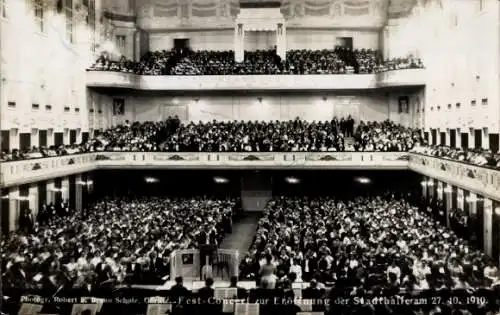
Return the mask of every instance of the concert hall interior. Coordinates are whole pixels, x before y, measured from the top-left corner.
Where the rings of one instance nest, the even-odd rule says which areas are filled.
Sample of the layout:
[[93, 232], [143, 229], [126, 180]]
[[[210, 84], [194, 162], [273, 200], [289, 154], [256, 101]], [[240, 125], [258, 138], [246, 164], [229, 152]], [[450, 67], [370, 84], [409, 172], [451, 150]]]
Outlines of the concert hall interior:
[[163, 314], [306, 315], [500, 315], [500, 0], [0, 0], [0, 161], [1, 293], [0, 314], [123, 315]]

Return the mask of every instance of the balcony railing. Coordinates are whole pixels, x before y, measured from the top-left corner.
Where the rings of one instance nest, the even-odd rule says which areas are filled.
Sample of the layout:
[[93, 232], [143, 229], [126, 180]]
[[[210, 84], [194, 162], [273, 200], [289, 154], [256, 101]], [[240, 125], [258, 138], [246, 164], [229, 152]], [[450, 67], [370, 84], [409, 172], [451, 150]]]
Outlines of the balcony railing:
[[473, 192], [495, 200], [500, 200], [500, 170], [483, 167], [452, 160], [411, 153], [408, 165], [410, 170], [417, 172], [450, 184], [455, 185]]
[[104, 71], [86, 71], [87, 87], [103, 87], [122, 88], [140, 90], [180, 90], [184, 91], [217, 90], [343, 90], [347, 89], [352, 90], [372, 89], [384, 87], [399, 86], [425, 86], [425, 69], [402, 69], [373, 74], [345, 74], [323, 75], [234, 75], [208, 76], [160, 76], [138, 75], [131, 73]]
[[43, 158], [38, 159], [4, 162], [0, 163], [0, 179], [1, 187], [5, 187], [13, 185], [18, 185], [73, 174], [90, 171], [96, 168], [96, 153], [81, 154]]
[[343, 169], [402, 170], [408, 169], [460, 187], [492, 199], [500, 200], [500, 170], [492, 169], [439, 158], [412, 153], [398, 152], [319, 152], [315, 153], [295, 152], [243, 153], [211, 153], [201, 152], [197, 153], [137, 152], [96, 152], [84, 154], [0, 163], [1, 177], [1, 186], [5, 187], [22, 184], [99, 169], [280, 169], [326, 170]]
[[281, 169], [285, 168], [308, 169], [355, 169], [361, 166], [366, 169], [407, 169], [408, 153], [390, 152], [386, 153], [376, 152], [352, 152], [338, 153], [334, 152], [316, 153], [289, 152], [285, 153], [272, 152], [268, 153], [174, 153], [152, 152], [96, 152], [92, 153], [28, 160], [14, 161], [1, 163], [1, 183], [2, 187], [27, 183], [98, 169], [129, 168], [184, 169]]

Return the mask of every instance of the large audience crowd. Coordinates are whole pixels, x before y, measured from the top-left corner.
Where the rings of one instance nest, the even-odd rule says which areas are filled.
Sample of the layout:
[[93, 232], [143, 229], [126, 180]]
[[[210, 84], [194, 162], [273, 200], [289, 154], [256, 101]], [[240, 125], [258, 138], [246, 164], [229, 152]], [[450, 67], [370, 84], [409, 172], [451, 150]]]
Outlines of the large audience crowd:
[[334, 74], [373, 73], [400, 69], [423, 68], [422, 60], [415, 58], [397, 58], [383, 62], [378, 51], [370, 49], [352, 49], [340, 46], [333, 49], [313, 50], [305, 49], [287, 51], [286, 60], [280, 58], [274, 49], [268, 50], [246, 51], [243, 62], [236, 62], [234, 51], [217, 51], [201, 50], [197, 51], [172, 49], [171, 51], [161, 51], [149, 52], [142, 57], [140, 61], [136, 62], [128, 60], [123, 57], [118, 61], [113, 61], [106, 55], [100, 56], [96, 63], [88, 69], [92, 71], [114, 71], [150, 75], [279, 75]]
[[[375, 197], [357, 197], [353, 199], [335, 199], [331, 197], [276, 197], [269, 202], [259, 222], [253, 243], [240, 264], [240, 280], [257, 280], [257, 288], [249, 291], [239, 286], [234, 276], [229, 287], [237, 288], [237, 297], [260, 305], [260, 312], [265, 315], [278, 313], [295, 314], [300, 311], [301, 301], [294, 298], [312, 299], [312, 311], [346, 315], [363, 314], [405, 314], [496, 315], [500, 305], [500, 273], [495, 262], [417, 207], [411, 205], [408, 199], [392, 192]], [[216, 234], [217, 244], [230, 229], [230, 218], [236, 213], [237, 201], [233, 199], [138, 197], [104, 199], [94, 204], [90, 211], [78, 214], [69, 209], [67, 203], [43, 206], [36, 223], [25, 217], [20, 230], [2, 240], [2, 283], [4, 292], [42, 292], [46, 295], [70, 289], [75, 295], [102, 296], [122, 283], [163, 284], [169, 277], [169, 254], [176, 249], [199, 247], [199, 235], [205, 231]], [[200, 312], [209, 311], [211, 302], [202, 300], [214, 297], [213, 280], [207, 277], [205, 287], [195, 294], [183, 287], [182, 277], [178, 277], [168, 296], [201, 297]], [[408, 299], [422, 298], [425, 292], [428, 302], [415, 305], [381, 302], [377, 304], [351, 302], [399, 296]], [[184, 308], [173, 313], [188, 314], [193, 310], [182, 301]], [[309, 283], [299, 296], [294, 288], [304, 282]], [[209, 314], [218, 314], [220, 310], [213, 308]], [[348, 303], [335, 303], [341, 297]]]
[[[240, 278], [245, 279], [255, 279], [269, 288], [279, 287], [288, 281], [309, 281], [316, 287], [333, 286], [333, 296], [356, 297], [404, 294], [418, 294], [424, 291], [449, 292], [467, 291], [472, 292], [479, 288], [492, 287], [500, 289], [500, 274], [495, 262], [439, 223], [417, 208], [410, 205], [408, 201], [389, 195], [369, 198], [362, 197], [346, 201], [329, 198], [300, 198], [278, 197], [269, 203], [259, 224], [253, 244], [240, 265]], [[349, 304], [349, 314], [357, 314]], [[436, 312], [440, 314], [465, 314], [461, 313]], [[404, 314], [399, 310], [388, 314]], [[337, 314], [343, 314], [340, 306]], [[370, 311], [362, 314], [376, 314]], [[463, 305], [466, 310], [470, 305]], [[461, 309], [460, 305], [452, 306]]]
[[238, 121], [226, 122], [222, 121], [181, 123], [177, 117], [158, 122], [128, 123], [105, 130], [86, 142], [76, 145], [46, 148], [34, 148], [9, 152], [4, 151], [1, 156], [2, 161], [18, 160], [90, 152], [106, 151], [175, 152], [299, 152], [390, 151], [408, 151], [421, 141], [419, 130], [404, 127], [388, 120], [381, 122], [368, 122], [360, 121], [357, 125], [352, 116], [339, 119], [335, 117], [331, 121], [311, 122], [298, 119], [287, 121], [270, 121], [266, 122]]
[[216, 199], [203, 197], [183, 198], [139, 197], [126, 197], [99, 201], [82, 214], [74, 212], [66, 206], [48, 205], [41, 210], [38, 220], [33, 219], [29, 211], [21, 216], [20, 230], [13, 233], [2, 239], [2, 286], [4, 292], [42, 292], [52, 294], [61, 288], [77, 290], [85, 290], [90, 286], [88, 294], [107, 285], [114, 286], [121, 283], [163, 284], [170, 274], [169, 260], [171, 252], [176, 249], [196, 248], [198, 244], [198, 237], [203, 229], [214, 232], [219, 243], [226, 232], [230, 231], [231, 218], [237, 210], [238, 202], [234, 199]]
[[413, 152], [445, 159], [460, 161], [465, 163], [498, 169], [500, 169], [500, 152], [492, 152], [491, 150], [479, 149], [472, 149], [454, 148], [447, 146], [442, 145], [438, 146], [417, 146], [411, 150]]
[[219, 121], [182, 123], [177, 117], [169, 117], [166, 121], [154, 122], [135, 122], [113, 127], [97, 134], [93, 138], [79, 144], [44, 147], [23, 148], [23, 150], [15, 149], [10, 152], [4, 149], [0, 155], [0, 161], [4, 162], [101, 151], [164, 152], [370, 152], [407, 151], [496, 169], [500, 168], [500, 152], [494, 152], [490, 150], [454, 148], [442, 145], [438, 146], [425, 145], [420, 130], [405, 127], [388, 120], [380, 122], [357, 122], [349, 115], [339, 119], [335, 117], [329, 121], [307, 121], [298, 119], [287, 121]]

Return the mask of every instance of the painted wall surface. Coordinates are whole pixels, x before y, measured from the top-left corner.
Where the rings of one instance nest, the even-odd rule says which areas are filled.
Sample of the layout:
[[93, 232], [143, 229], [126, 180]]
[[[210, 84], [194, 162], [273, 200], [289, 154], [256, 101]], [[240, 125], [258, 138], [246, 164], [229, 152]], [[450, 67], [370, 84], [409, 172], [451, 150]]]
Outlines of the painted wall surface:
[[[186, 29], [229, 28], [234, 27], [234, 20], [240, 13], [240, 5], [238, 0], [142, 0], [136, 2], [137, 22], [140, 28], [148, 30], [177, 29], [181, 28]], [[361, 28], [373, 28], [382, 27], [386, 19], [389, 0], [302, 0], [282, 0], [280, 10], [289, 26], [308, 28], [328, 27], [347, 28], [352, 27]], [[124, 9], [117, 8], [118, 12], [126, 10], [127, 5]], [[106, 0], [112, 2], [117, 2], [120, 0]]]
[[[67, 20], [63, 12], [58, 13], [56, 9], [56, 1], [49, 2], [43, 11], [43, 18], [35, 17], [35, 10], [29, 1], [5, 0], [5, 7], [0, 18], [2, 43], [0, 47], [1, 60], [0, 83], [0, 118], [2, 131], [15, 129], [20, 133], [31, 133], [32, 129], [52, 129], [56, 132], [60, 132], [67, 128], [79, 128], [84, 132], [88, 127], [86, 93], [85, 70], [96, 58], [91, 49], [93, 42], [90, 29], [86, 23], [83, 10], [78, 10], [74, 0], [73, 13], [72, 41], [67, 30]], [[101, 8], [98, 0], [96, 6], [96, 25], [100, 20]]]
[[[336, 44], [337, 37], [353, 37], [353, 44], [354, 48], [379, 49], [379, 31], [363, 31], [312, 29], [287, 29], [286, 44], [288, 49], [332, 49]], [[150, 38], [150, 50], [170, 50], [173, 46], [173, 40], [176, 38], [186, 38], [190, 39], [191, 48], [195, 50], [234, 50], [234, 29], [227, 29], [225, 30], [201, 31], [181, 31], [156, 33], [151, 33]], [[276, 45], [276, 36], [274, 32], [247, 32], [245, 35], [245, 50], [269, 49]]]
[[389, 20], [383, 32], [384, 55], [388, 58], [412, 55], [421, 58], [428, 72], [427, 91], [425, 98], [425, 128], [460, 128], [467, 131], [471, 128], [486, 128], [491, 133], [498, 133], [500, 129], [500, 108], [497, 103], [500, 97], [498, 87], [500, 83], [500, 29], [499, 25], [500, 3], [494, 0], [463, 1], [459, 0], [444, 0], [440, 1], [428, 1], [425, 6], [415, 7], [410, 16]]
[[[401, 90], [388, 93], [380, 93], [367, 92], [363, 94], [350, 95], [346, 94], [305, 94], [289, 95], [265, 94], [215, 96], [211, 95], [175, 96], [149, 96], [117, 95], [113, 96], [93, 93], [91, 97], [94, 110], [91, 116], [91, 128], [98, 129], [122, 123], [126, 120], [133, 121], [158, 121], [177, 114], [182, 121], [241, 120], [290, 120], [298, 117], [311, 121], [322, 121], [331, 119], [335, 116], [340, 117], [351, 115], [357, 120], [372, 121], [380, 121], [389, 119], [408, 126], [416, 126], [416, 117], [414, 108], [419, 97], [417, 92]], [[113, 98], [125, 98], [125, 113], [121, 116], [113, 116], [112, 111]], [[404, 95], [409, 96], [409, 112], [399, 113], [398, 102], [398, 97]]]

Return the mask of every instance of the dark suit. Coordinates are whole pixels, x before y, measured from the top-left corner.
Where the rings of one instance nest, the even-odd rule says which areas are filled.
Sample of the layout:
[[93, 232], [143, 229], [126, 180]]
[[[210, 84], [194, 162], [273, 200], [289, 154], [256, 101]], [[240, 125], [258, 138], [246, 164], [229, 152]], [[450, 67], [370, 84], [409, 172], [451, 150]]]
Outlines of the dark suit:
[[199, 235], [198, 240], [199, 245], [209, 245], [207, 244], [213, 245], [217, 245], [217, 238], [216, 233], [212, 230], [207, 233], [206, 231], [202, 231]]
[[162, 280], [160, 279], [167, 274], [165, 265], [164, 264], [163, 260], [159, 258], [155, 258], [150, 261], [149, 268], [149, 282], [161, 284]]
[[323, 303], [320, 303], [324, 297], [325, 295], [325, 290], [316, 288], [309, 287], [305, 289], [304, 289], [302, 293], [302, 298], [305, 299], [310, 299], [318, 301], [319, 302], [313, 302], [313, 304], [312, 308], [313, 312], [324, 312], [325, 310]]
[[198, 314], [203, 315], [213, 315], [219, 313], [221, 309], [221, 307], [215, 303], [214, 303], [213, 299], [215, 293], [213, 288], [206, 286], [198, 290], [197, 295], [198, 298], [200, 303], [197, 308], [198, 310]]
[[213, 263], [212, 262], [212, 257], [217, 245], [217, 240], [216, 233], [212, 230], [208, 232], [203, 231], [199, 234], [198, 238], [198, 242], [200, 250], [200, 274], [201, 276], [203, 266], [205, 265], [208, 256], [209, 264]]
[[[316, 258], [310, 257], [312, 258], [307, 258], [303, 260], [302, 265], [303, 274], [303, 278], [305, 281], [309, 281], [314, 273], [318, 267], [318, 261]], [[306, 267], [307, 266], [309, 271], [307, 273], [306, 270], [307, 270]]]
[[207, 304], [211, 302], [210, 300], [214, 297], [214, 289], [210, 287], [204, 287], [200, 289], [199, 289], [197, 293], [197, 296], [202, 304]]
[[170, 296], [172, 303], [172, 314], [175, 315], [188, 314], [190, 313], [189, 309], [189, 305], [186, 305], [186, 299], [191, 298], [191, 292], [181, 284], [176, 284], [170, 288]]
[[126, 269], [127, 277], [128, 281], [132, 283], [140, 283], [143, 279], [142, 269], [141, 265], [137, 263], [130, 262], [126, 264]]
[[184, 300], [190, 296], [191, 292], [185, 287], [181, 284], [176, 284], [171, 287], [170, 291], [170, 295], [172, 299], [173, 304], [182, 304], [182, 300]]

